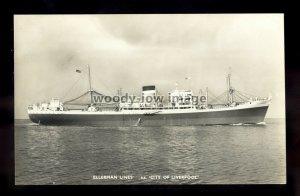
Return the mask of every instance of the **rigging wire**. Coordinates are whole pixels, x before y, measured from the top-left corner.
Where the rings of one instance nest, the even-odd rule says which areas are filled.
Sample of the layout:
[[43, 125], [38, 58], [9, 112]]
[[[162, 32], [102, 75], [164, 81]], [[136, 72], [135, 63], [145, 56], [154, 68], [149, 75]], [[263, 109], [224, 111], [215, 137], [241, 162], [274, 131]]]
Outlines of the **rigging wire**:
[[216, 99], [217, 97], [218, 96], [214, 95], [215, 94], [211, 92], [213, 91], [208, 90], [209, 96], [212, 97], [214, 98], [212, 99]]
[[[76, 71], [79, 70], [81, 71], [78, 73], [83, 73], [76, 81], [72, 86], [64, 95], [62, 99], [62, 100], [65, 99], [68, 94], [72, 91], [74, 91], [74, 87], [76, 87], [79, 81], [88, 74], [86, 70], [86, 67], [82, 67], [85, 65], [81, 65], [79, 69], [76, 69]], [[66, 103], [70, 102], [75, 101], [81, 98], [85, 95], [91, 92], [89, 92], [89, 91], [81, 95], [80, 96], [70, 100], [63, 102]], [[100, 93], [95, 90], [92, 89], [93, 90], [91, 93], [95, 93], [100, 95], [103, 96], [105, 95], [101, 93]]]
[[[96, 80], [97, 84], [101, 84], [106, 90], [109, 94], [113, 95], [115, 94], [111, 92], [113, 91], [109, 90], [112, 88], [108, 88], [105, 84], [105, 83], [101, 81], [99, 77], [95, 77], [91, 79], [94, 81]], [[97, 89], [93, 87], [92, 89], [95, 90]]]
[[234, 96], [239, 98], [241, 101], [241, 102], [245, 102], [245, 98], [244, 100], [241, 96], [238, 96], [240, 95], [236, 93], [235, 95], [234, 93]]
[[225, 95], [226, 97], [227, 91], [224, 92], [216, 98], [210, 102], [213, 103], [217, 101], [220, 101]]
[[250, 97], [244, 95], [238, 91], [237, 90], [237, 94], [241, 95], [239, 96], [246, 98], [244, 99], [249, 99]]
[[66, 92], [62, 98], [62, 100], [69, 94], [72, 89], [73, 91], [73, 89], [80, 80], [83, 76], [84, 78], [84, 75], [81, 75], [75, 82], [70, 89]]
[[251, 94], [239, 91], [238, 90], [239, 93], [247, 95], [250, 97], [256, 97], [256, 96]]
[[74, 101], [81, 98], [82, 97], [89, 93], [89, 91], [86, 92], [78, 97], [75, 98], [68, 101], [63, 102], [66, 103]]
[[[64, 104], [71, 104], [76, 105], [80, 105], [82, 104], [71, 103], [69, 103], [77, 100], [81, 98], [90, 93], [90, 92], [91, 91], [88, 91], [83, 94], [77, 97], [70, 100], [64, 102]], [[105, 96], [105, 95], [94, 90], [91, 92], [91, 93], [95, 94], [94, 93], [101, 96]]]

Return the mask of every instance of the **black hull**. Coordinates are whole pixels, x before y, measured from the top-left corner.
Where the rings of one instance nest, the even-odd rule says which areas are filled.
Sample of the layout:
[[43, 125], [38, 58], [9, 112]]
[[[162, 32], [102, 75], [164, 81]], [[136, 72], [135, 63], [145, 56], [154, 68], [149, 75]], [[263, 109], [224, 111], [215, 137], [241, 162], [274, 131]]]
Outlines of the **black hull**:
[[104, 114], [98, 113], [100, 114], [28, 114], [32, 122], [37, 123], [44, 125], [72, 125], [95, 126], [157, 126], [190, 125], [215, 125], [234, 124], [245, 123], [254, 124], [258, 123], [263, 122], [268, 108], [268, 106], [262, 106], [260, 107], [246, 108], [242, 109], [230, 110], [213, 111], [190, 113], [162, 114], [158, 113], [158, 114], [149, 115], [139, 114]]

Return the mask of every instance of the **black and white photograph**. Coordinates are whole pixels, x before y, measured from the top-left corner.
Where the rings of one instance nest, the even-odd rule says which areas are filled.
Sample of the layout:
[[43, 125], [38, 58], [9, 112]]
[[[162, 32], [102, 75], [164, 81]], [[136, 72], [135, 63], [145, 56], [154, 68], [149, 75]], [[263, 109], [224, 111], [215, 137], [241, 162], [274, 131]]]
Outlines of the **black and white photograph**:
[[262, 14], [90, 14], [14, 15], [14, 107], [15, 185], [149, 185], [286, 184], [286, 146], [284, 14]]

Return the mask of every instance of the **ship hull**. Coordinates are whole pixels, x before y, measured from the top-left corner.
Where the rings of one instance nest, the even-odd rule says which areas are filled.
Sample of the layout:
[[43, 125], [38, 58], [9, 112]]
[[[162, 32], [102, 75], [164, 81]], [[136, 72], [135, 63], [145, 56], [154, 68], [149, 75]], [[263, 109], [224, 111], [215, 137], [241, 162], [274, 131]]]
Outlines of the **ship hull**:
[[268, 104], [263, 106], [215, 111], [201, 111], [173, 113], [151, 113], [145, 114], [128, 113], [126, 114], [119, 112], [109, 114], [97, 113], [78, 113], [74, 114], [70, 113], [29, 113], [29, 117], [33, 122], [45, 125], [70, 125], [93, 126], [164, 126], [206, 125], [219, 125], [234, 124], [245, 123], [254, 124], [263, 122], [268, 108]]

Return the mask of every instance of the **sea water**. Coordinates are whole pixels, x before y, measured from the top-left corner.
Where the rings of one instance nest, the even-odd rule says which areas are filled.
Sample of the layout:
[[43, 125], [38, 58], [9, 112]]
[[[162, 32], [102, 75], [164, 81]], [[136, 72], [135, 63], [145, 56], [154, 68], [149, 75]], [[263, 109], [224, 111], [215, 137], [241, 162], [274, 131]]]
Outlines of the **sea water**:
[[285, 119], [266, 119], [266, 122], [255, 125], [245, 125], [241, 124], [218, 126], [176, 126], [154, 127], [99, 127], [77, 126], [49, 126], [37, 125], [27, 120], [15, 120], [15, 184], [20, 185], [31, 185], [66, 184], [74, 185], [87, 184], [282, 184], [286, 183]]

